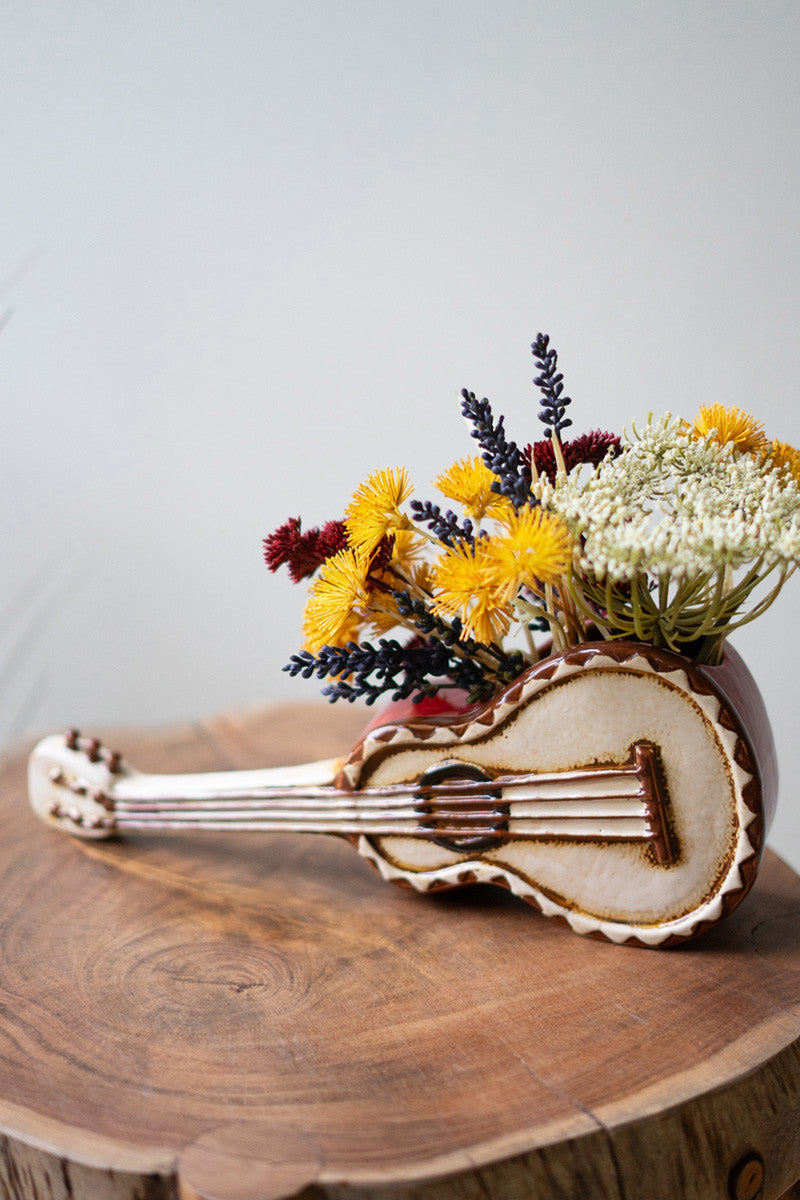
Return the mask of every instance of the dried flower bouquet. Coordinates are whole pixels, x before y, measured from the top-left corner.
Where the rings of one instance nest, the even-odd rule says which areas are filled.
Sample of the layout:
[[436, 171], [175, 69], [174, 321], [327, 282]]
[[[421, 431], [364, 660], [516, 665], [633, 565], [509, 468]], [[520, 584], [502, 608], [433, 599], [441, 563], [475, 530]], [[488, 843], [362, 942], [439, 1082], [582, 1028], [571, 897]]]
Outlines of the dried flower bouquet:
[[294, 581], [312, 577], [304, 625], [305, 646], [284, 668], [291, 674], [331, 680], [322, 691], [332, 700], [423, 699], [454, 683], [476, 700], [488, 697], [538, 659], [543, 633], [554, 652], [595, 639], [633, 639], [707, 663], [718, 663], [727, 635], [766, 610], [800, 560], [800, 452], [782, 442], [768, 441], [761, 424], [745, 412], [717, 404], [701, 407], [693, 421], [664, 415], [619, 435], [595, 431], [569, 440], [568, 398], [548, 336], [540, 334], [532, 345], [544, 438], [522, 448], [506, 436], [504, 418], [495, 419], [489, 401], [463, 390], [462, 409], [483, 455], [459, 460], [434, 482], [441, 493], [460, 507], [460, 514], [429, 501], [414, 500], [406, 468], [374, 472], [355, 493], [343, 519], [304, 532], [294, 517], [265, 539], [265, 560], [272, 571], [286, 565]]

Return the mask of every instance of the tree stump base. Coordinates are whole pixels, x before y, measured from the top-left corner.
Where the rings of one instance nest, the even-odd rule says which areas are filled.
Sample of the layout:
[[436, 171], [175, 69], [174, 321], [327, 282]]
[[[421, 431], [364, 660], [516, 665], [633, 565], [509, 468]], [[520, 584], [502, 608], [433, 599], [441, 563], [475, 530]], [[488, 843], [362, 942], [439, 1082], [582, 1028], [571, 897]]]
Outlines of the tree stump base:
[[[46, 830], [27, 808], [24, 753], [7, 754], [0, 771], [2, 970], [0, 974], [0, 1186], [12, 1200], [159, 1197], [217, 1200], [362, 1200], [671, 1199], [776, 1200], [800, 1175], [800, 879], [769, 851], [751, 895], [729, 919], [696, 942], [672, 950], [646, 951], [584, 940], [498, 889], [482, 887], [424, 897], [386, 885], [342, 840], [298, 835], [151, 835], [104, 843], [78, 842]], [[180, 771], [280, 765], [345, 753], [363, 725], [362, 712], [297, 705], [238, 714], [155, 733], [117, 733], [111, 743], [144, 771]]]

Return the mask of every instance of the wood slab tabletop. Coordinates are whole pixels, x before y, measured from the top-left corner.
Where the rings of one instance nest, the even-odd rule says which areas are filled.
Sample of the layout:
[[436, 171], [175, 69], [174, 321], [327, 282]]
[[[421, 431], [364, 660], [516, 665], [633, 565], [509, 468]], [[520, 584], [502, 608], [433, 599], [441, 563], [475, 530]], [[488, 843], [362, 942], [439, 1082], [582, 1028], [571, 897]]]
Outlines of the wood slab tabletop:
[[[25, 747], [4, 757], [0, 771], [0, 1189], [13, 1198], [164, 1197], [265, 1200], [295, 1197], [539, 1200], [604, 1197], [634, 1200], [778, 1197], [800, 1176], [800, 879], [770, 851], [751, 895], [730, 918], [695, 943], [657, 952], [583, 939], [497, 888], [482, 886], [423, 897], [385, 883], [343, 840], [305, 835], [158, 834], [90, 844], [49, 831], [26, 805]], [[106, 739], [141, 770], [178, 771], [278, 765], [344, 754], [364, 723], [364, 711], [312, 704], [261, 709], [154, 732], [124, 731]]]

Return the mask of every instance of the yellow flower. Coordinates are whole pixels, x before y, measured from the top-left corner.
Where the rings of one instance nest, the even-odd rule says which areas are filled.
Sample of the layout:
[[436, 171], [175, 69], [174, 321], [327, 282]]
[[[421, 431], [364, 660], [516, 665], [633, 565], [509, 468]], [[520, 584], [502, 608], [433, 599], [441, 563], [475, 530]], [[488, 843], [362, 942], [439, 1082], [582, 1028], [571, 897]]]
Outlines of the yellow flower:
[[758, 452], [767, 448], [767, 443], [762, 424], [749, 414], [736, 407], [727, 408], [719, 403], [701, 407], [692, 425], [684, 424], [686, 431], [698, 437], [703, 437], [714, 432], [714, 438], [720, 445], [731, 444], [740, 452]]
[[463, 624], [462, 640], [472, 636], [479, 642], [486, 644], [497, 641], [509, 630], [510, 610], [504, 586], [497, 576], [497, 563], [486, 547], [487, 539], [479, 539], [473, 547], [463, 543], [452, 547], [437, 563], [433, 577], [434, 585], [439, 591], [432, 608], [433, 613], [449, 617], [458, 616]]
[[411, 494], [412, 490], [405, 467], [400, 469], [373, 472], [355, 493], [346, 511], [346, 525], [351, 546], [367, 555], [371, 554], [379, 544], [382, 538], [392, 531], [410, 528], [410, 521], [400, 510], [399, 505]]
[[367, 562], [365, 557], [348, 548], [340, 551], [326, 560], [311, 586], [304, 619], [305, 647], [312, 653], [317, 653], [323, 645], [343, 646], [356, 637], [369, 601], [366, 578]]
[[460, 503], [469, 515], [480, 520], [486, 516], [495, 517], [507, 512], [511, 501], [491, 490], [492, 485], [498, 479], [485, 465], [479, 457], [462, 459], [451, 466], [449, 470], [435, 480], [435, 484], [445, 496]]
[[567, 526], [560, 518], [541, 509], [527, 506], [519, 510], [512, 510], [502, 523], [507, 533], [490, 539], [488, 548], [496, 560], [498, 578], [502, 578], [507, 597], [512, 600], [522, 585], [539, 592], [543, 583], [552, 583], [567, 572], [572, 559], [572, 538]]
[[424, 550], [425, 543], [413, 530], [405, 529], [397, 529], [393, 535], [391, 558], [391, 563], [408, 575], [412, 575], [414, 570], [420, 563]]
[[[371, 607], [364, 633], [367, 637], [374, 636], [383, 636], [387, 634], [398, 626], [404, 624], [403, 619], [397, 610], [397, 603], [393, 596], [387, 592], [380, 595], [376, 602], [380, 604], [380, 609]], [[403, 586], [394, 580], [393, 586], [398, 587]]]
[[416, 587], [425, 592], [430, 593], [433, 586], [433, 567], [429, 562], [424, 561], [417, 564], [413, 564], [409, 577]]
[[786, 468], [800, 485], [800, 451], [788, 444], [773, 440], [768, 452], [769, 465], [778, 471]]
[[[373, 557], [370, 563], [369, 581], [376, 586], [380, 595], [378, 600], [373, 601], [369, 616], [369, 631], [381, 636], [403, 622], [390, 589], [403, 590], [409, 581], [424, 589], [429, 576], [429, 567], [426, 561], [421, 561], [425, 543], [414, 530], [399, 529], [389, 533], [391, 551], [388, 563], [381, 568], [377, 559]], [[375, 603], [380, 604], [383, 611], [376, 611]], [[379, 555], [381, 562], [384, 556]]]

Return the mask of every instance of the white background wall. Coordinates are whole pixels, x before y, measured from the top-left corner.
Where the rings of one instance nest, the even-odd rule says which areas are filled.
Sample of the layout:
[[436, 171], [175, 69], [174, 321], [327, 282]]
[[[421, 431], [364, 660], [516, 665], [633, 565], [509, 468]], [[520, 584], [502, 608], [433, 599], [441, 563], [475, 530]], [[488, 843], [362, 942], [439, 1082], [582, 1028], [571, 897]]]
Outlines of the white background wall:
[[[298, 642], [303, 593], [262, 566], [260, 538], [291, 514], [315, 523], [340, 515], [352, 490], [372, 467], [407, 464], [424, 498], [430, 478], [472, 448], [457, 407], [462, 385], [489, 396], [521, 443], [539, 434], [528, 342], [543, 328], [560, 351], [578, 431], [669, 409], [688, 415], [715, 399], [753, 411], [773, 434], [800, 446], [799, 6], [789, 0], [519, 2], [328, 0], [10, 2], [0, 9], [0, 272], [2, 435], [0, 442], [0, 729], [4, 738], [70, 723], [156, 722], [278, 697], [313, 698], [317, 685], [289, 680], [279, 669]], [[799, 579], [767, 617], [735, 639], [766, 693], [783, 769], [782, 809], [772, 843], [800, 868], [797, 610]]]

